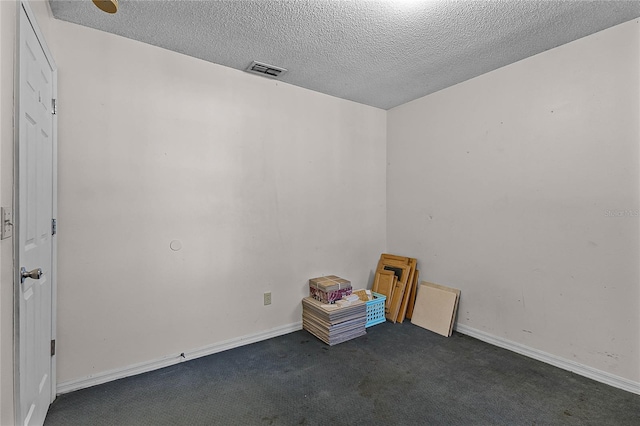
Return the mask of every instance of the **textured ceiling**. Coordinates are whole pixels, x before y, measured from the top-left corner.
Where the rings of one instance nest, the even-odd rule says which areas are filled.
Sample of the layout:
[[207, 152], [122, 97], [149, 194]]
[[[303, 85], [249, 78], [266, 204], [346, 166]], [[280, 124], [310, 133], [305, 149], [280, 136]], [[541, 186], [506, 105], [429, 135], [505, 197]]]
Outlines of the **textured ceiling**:
[[640, 1], [441, 1], [399, 0], [272, 0], [252, 1], [120, 0], [118, 13], [111, 15], [101, 12], [90, 0], [50, 1], [54, 17], [119, 35], [226, 66], [243, 70], [254, 60], [289, 69], [280, 79], [285, 82], [334, 96], [385, 109], [393, 107], [563, 44], [640, 16]]

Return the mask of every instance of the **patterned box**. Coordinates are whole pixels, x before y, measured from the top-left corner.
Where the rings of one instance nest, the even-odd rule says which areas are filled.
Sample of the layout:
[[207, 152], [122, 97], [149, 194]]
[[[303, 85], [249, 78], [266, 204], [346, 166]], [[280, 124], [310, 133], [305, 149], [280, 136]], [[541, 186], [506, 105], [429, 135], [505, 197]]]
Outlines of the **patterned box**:
[[309, 279], [310, 296], [324, 303], [334, 303], [342, 298], [351, 294], [352, 288], [350, 281], [333, 275]]

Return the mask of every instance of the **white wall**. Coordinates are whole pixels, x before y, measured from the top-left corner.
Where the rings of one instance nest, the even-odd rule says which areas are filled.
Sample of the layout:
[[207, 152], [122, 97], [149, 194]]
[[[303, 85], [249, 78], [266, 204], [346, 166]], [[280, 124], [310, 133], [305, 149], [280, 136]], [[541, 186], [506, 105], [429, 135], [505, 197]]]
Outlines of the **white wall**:
[[[12, 208], [13, 156], [13, 111], [14, 57], [16, 12], [16, 2], [0, 1], [0, 206], [8, 208]], [[13, 317], [12, 238], [0, 240], [0, 424], [4, 425], [13, 424]]]
[[639, 383], [640, 379], [639, 206], [639, 23], [633, 20], [390, 110], [388, 114], [387, 224], [389, 251], [417, 256], [422, 279], [462, 289], [458, 318], [459, 324]]
[[[246, 74], [50, 18], [45, 2], [32, 5], [58, 65], [60, 93], [58, 363], [58, 382], [70, 381], [299, 321], [300, 301], [310, 276], [336, 272], [364, 286], [381, 250], [419, 257], [423, 278], [463, 289], [459, 322], [638, 382], [638, 217], [606, 217], [605, 210], [638, 210], [638, 23], [628, 23], [504, 68], [389, 111], [381, 111]], [[11, 133], [6, 93], [12, 92], [15, 3], [0, 2], [1, 202], [11, 201]], [[11, 423], [12, 409], [11, 290], [5, 277], [10, 256], [5, 240], [0, 246], [2, 262], [0, 378], [1, 424]], [[273, 306], [262, 307], [262, 292], [273, 291]], [[169, 242], [180, 239], [182, 251], [170, 251]]]
[[[34, 6], [59, 69], [59, 181], [58, 384], [183, 352], [301, 321], [301, 298], [308, 294], [307, 279], [324, 274], [335, 274], [351, 279], [356, 287], [365, 287], [379, 256], [385, 247], [386, 112], [208, 63], [137, 42], [50, 18], [45, 7]], [[272, 291], [273, 305], [263, 306], [264, 291]], [[171, 251], [170, 241], [179, 239], [183, 249]]]

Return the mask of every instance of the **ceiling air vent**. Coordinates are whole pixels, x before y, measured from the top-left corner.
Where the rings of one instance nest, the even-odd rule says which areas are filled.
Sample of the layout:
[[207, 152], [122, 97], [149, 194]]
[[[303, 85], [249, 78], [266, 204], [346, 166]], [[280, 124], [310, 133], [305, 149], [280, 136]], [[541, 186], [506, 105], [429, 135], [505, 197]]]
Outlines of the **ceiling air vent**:
[[283, 68], [270, 65], [255, 61], [253, 61], [250, 65], [245, 71], [271, 78], [279, 78], [288, 71]]

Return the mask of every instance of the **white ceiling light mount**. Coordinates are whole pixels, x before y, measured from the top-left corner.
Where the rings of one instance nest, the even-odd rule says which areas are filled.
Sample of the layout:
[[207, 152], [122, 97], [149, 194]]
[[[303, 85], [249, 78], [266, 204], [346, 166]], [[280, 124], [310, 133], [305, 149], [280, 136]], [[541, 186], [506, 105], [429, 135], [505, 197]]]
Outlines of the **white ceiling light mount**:
[[287, 72], [287, 69], [263, 63], [257, 61], [253, 61], [246, 69], [246, 71], [252, 73], [271, 78], [280, 78], [283, 74]]

